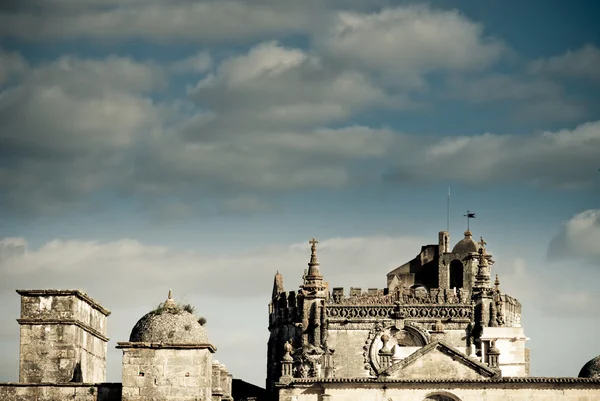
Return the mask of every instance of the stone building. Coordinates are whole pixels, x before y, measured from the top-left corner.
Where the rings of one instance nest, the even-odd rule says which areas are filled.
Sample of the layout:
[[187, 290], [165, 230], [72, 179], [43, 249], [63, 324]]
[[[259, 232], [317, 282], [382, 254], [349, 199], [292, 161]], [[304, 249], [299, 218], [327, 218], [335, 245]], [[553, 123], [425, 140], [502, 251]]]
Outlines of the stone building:
[[167, 300], [158, 307], [141, 318], [132, 329], [129, 341], [117, 343], [123, 352], [122, 367], [122, 383], [106, 383], [107, 321], [110, 312], [83, 292], [76, 290], [16, 290], [21, 295], [20, 340], [19, 383], [0, 383], [0, 401], [62, 401], [67, 400], [90, 401], [198, 401], [202, 400], [221, 401], [233, 400], [232, 377], [225, 366], [212, 358], [217, 349], [210, 342], [202, 320], [192, 313], [191, 307], [177, 304], [172, 298], [170, 292]]
[[502, 290], [498, 274], [492, 279], [493, 256], [487, 252], [485, 240], [474, 241], [468, 229], [463, 238], [450, 250], [449, 232], [440, 232], [437, 244], [423, 246], [416, 258], [388, 272], [385, 288], [330, 288], [321, 271], [316, 248], [318, 241], [311, 239], [311, 255], [299, 291], [285, 291], [281, 274], [276, 272], [269, 310], [269, 332], [266, 387], [272, 398], [282, 401], [325, 400], [464, 400], [600, 400], [600, 356], [585, 365], [578, 378], [529, 377], [529, 352], [521, 318], [521, 304]]
[[439, 232], [438, 244], [423, 246], [416, 258], [388, 272], [385, 288], [331, 288], [324, 278], [317, 255], [317, 240], [310, 240], [311, 254], [299, 291], [285, 291], [281, 273], [275, 275], [269, 310], [269, 332], [267, 359], [267, 391], [232, 377], [225, 366], [212, 358], [217, 349], [210, 341], [203, 319], [195, 315], [192, 306], [175, 303], [170, 292], [167, 300], [145, 315], [134, 325], [128, 341], [116, 343], [122, 354], [122, 383], [106, 383], [107, 321], [110, 312], [83, 292], [76, 290], [16, 290], [21, 297], [19, 383], [0, 383], [0, 401], [229, 401], [271, 400], [290, 401], [379, 401], [572, 400], [585, 401], [600, 400], [600, 356], [583, 365], [578, 377], [529, 377], [529, 352], [521, 318], [521, 304], [502, 290], [499, 277], [491, 275], [494, 260], [483, 239], [476, 243], [468, 232], [450, 251], [448, 232]]

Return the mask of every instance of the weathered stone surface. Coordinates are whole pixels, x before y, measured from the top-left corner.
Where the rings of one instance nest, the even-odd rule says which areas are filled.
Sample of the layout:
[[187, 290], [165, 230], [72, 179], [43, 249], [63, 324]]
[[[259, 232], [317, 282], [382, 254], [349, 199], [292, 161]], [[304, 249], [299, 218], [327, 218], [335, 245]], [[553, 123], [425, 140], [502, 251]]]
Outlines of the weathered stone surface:
[[530, 381], [505, 379], [496, 381], [483, 380], [458, 382], [446, 381], [387, 381], [383, 380], [355, 382], [330, 382], [294, 384], [283, 388], [279, 391], [279, 401], [320, 401], [326, 399], [330, 401], [396, 400], [409, 401], [504, 401], [508, 400], [515, 401], [594, 401], [600, 398], [600, 381], [589, 382], [563, 381], [559, 378], [555, 380]]
[[124, 348], [122, 371], [123, 377], [123, 401], [145, 401], [154, 399], [164, 401], [185, 401], [208, 400], [212, 393], [211, 389], [212, 359], [210, 350], [206, 348], [200, 349], [128, 348]]
[[67, 400], [84, 401], [121, 401], [121, 383], [104, 383], [100, 384], [90, 383], [77, 383], [57, 385], [46, 384], [0, 383], [0, 400], [5, 401], [63, 401]]
[[186, 311], [179, 309], [164, 309], [161, 313], [151, 312], [142, 317], [136, 324], [132, 330], [130, 337], [130, 342], [159, 342], [183, 344], [195, 344], [208, 343], [208, 336], [206, 331], [198, 321], [198, 317]]
[[600, 379], [600, 356], [598, 356], [589, 361], [584, 365], [580, 371], [578, 376], [581, 378], [587, 378]]
[[20, 364], [19, 381], [25, 383], [104, 382], [106, 377], [106, 358], [108, 338], [106, 336], [106, 317], [111, 313], [84, 293], [77, 290], [17, 290], [21, 297], [21, 317], [18, 321], [21, 327], [20, 346]]

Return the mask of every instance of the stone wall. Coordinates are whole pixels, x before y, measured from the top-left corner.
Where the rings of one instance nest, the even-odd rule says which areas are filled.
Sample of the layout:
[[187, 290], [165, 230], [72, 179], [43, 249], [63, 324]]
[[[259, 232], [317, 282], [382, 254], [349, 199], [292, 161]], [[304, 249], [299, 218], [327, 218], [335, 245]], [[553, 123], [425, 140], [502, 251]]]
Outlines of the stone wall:
[[33, 384], [11, 383], [0, 383], [0, 400], [5, 401], [63, 401], [67, 400], [82, 401], [121, 401], [121, 383], [104, 383], [100, 384], [80, 383], [52, 384]]
[[19, 379], [21, 383], [105, 382], [106, 378], [106, 358], [108, 337], [106, 337], [106, 317], [111, 313], [82, 292], [75, 290], [17, 290], [21, 297], [20, 336], [20, 364]]
[[524, 377], [529, 375], [529, 362], [526, 354], [525, 347], [527, 339], [521, 327], [485, 327], [483, 331], [482, 341], [487, 343], [491, 340], [496, 339], [496, 347], [500, 350], [499, 361], [500, 368], [504, 377], [512, 376], [517, 377]]
[[[442, 383], [434, 381], [418, 383], [403, 382], [389, 382], [381, 381], [368, 384], [359, 382], [333, 383], [321, 383], [317, 385], [295, 385], [279, 390], [279, 401], [404, 401], [452, 400], [457, 401], [532, 401], [594, 401], [600, 399], [600, 380], [590, 381], [566, 378], [546, 379], [540, 377], [538, 381], [520, 382], [507, 380], [498, 382], [450, 382]], [[434, 396], [443, 396], [448, 398], [438, 398]]]
[[207, 349], [180, 349], [158, 348], [123, 348], [122, 380], [123, 388], [123, 401], [183, 401], [210, 400], [212, 393], [211, 389], [212, 361], [211, 352]]

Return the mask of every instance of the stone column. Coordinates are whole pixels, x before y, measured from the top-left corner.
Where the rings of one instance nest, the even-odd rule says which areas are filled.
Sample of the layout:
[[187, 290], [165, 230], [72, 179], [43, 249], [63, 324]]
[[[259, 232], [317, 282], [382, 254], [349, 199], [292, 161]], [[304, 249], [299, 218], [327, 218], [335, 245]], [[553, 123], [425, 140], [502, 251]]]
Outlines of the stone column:
[[221, 366], [219, 362], [215, 360], [212, 364], [212, 401], [222, 401], [223, 391], [221, 387]]

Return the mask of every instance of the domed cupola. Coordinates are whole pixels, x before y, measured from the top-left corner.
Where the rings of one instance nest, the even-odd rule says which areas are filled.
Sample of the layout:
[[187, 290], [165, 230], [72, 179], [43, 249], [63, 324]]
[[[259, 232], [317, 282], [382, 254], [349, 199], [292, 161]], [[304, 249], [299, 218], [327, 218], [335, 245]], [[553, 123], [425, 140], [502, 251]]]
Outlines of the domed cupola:
[[205, 344], [209, 343], [206, 330], [200, 323], [198, 318], [192, 312], [191, 308], [176, 304], [172, 298], [170, 290], [168, 299], [157, 308], [145, 315], [136, 323], [131, 332], [129, 341], [137, 343], [157, 343], [180, 344]]
[[452, 251], [453, 254], [457, 254], [476, 253], [479, 251], [479, 246], [472, 238], [472, 234], [469, 229], [464, 234], [464, 238], [457, 243], [454, 247]]
[[579, 373], [578, 377], [583, 378], [600, 379], [600, 355], [587, 362], [582, 368]]

